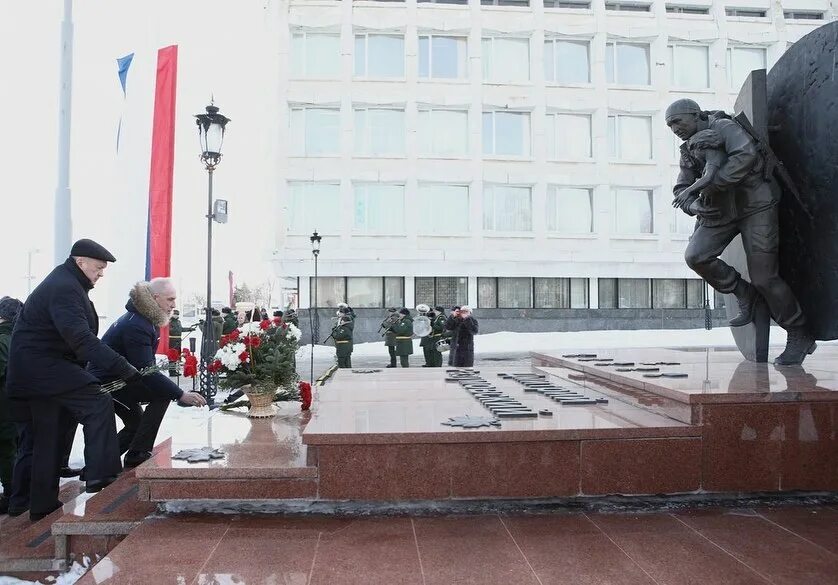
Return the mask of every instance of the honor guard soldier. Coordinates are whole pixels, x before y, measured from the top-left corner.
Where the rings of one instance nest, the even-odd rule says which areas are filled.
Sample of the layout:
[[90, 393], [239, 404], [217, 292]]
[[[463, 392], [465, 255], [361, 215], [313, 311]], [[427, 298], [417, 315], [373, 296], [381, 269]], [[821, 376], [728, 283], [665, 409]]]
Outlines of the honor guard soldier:
[[[178, 310], [174, 310], [169, 320], [169, 349], [175, 349], [179, 352], [181, 351], [183, 327], [180, 320], [180, 314]], [[175, 361], [170, 361], [169, 376], [177, 376], [178, 372]]]
[[223, 322], [222, 335], [227, 335], [237, 328], [238, 324], [236, 316], [232, 311], [231, 307], [223, 307], [221, 311], [223, 316]]
[[342, 308], [338, 313], [338, 322], [332, 330], [331, 335], [335, 342], [337, 363], [338, 368], [351, 368], [351, 356], [353, 349], [353, 339], [354, 321], [348, 308]]
[[431, 367], [442, 367], [442, 353], [436, 344], [443, 339], [445, 334], [445, 329], [446, 317], [443, 306], [435, 306], [432, 319], [432, 334], [429, 336], [432, 340], [431, 351], [432, 349], [432, 360]]
[[412, 335], [413, 337], [413, 321], [407, 308], [403, 308], [398, 312], [401, 316], [397, 322], [392, 326], [392, 330], [395, 334], [395, 339], [396, 343], [395, 352], [399, 359], [400, 365], [405, 368], [409, 367], [409, 357], [413, 352]]
[[[417, 332], [417, 334], [421, 336], [420, 345], [423, 351], [423, 355], [425, 362], [421, 367], [433, 367], [433, 348], [435, 343], [430, 334], [422, 336], [422, 332]], [[424, 317], [428, 319], [428, 324], [432, 326], [433, 316], [429, 306], [425, 304], [421, 304], [416, 307], [419, 316], [415, 322], [415, 323], [419, 321], [419, 317]]]
[[388, 315], [379, 327], [379, 331], [384, 330], [384, 343], [388, 350], [390, 362], [387, 368], [393, 368], [397, 367], [396, 343], [396, 334], [393, 330], [392, 327], [400, 316], [396, 308], [390, 308], [388, 311]]

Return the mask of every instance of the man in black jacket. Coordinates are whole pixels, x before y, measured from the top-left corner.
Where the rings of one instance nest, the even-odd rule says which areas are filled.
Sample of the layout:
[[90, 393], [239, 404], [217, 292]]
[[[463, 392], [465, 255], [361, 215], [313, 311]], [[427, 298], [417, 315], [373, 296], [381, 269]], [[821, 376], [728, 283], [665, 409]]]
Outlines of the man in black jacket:
[[75, 242], [68, 260], [55, 268], [31, 294], [19, 315], [12, 335], [7, 373], [6, 391], [9, 399], [26, 401], [29, 409], [33, 444], [33, 458], [30, 493], [30, 518], [36, 520], [42, 518], [61, 506], [58, 496], [61, 442], [59, 430], [66, 426], [67, 412], [83, 426], [85, 445], [85, 478], [87, 492], [97, 492], [113, 481], [121, 470], [112, 399], [101, 391], [98, 380], [85, 369], [89, 362], [121, 379], [138, 381], [141, 377], [138, 371], [97, 337], [99, 318], [87, 294], [102, 276], [108, 263], [115, 261], [114, 256], [98, 243], [87, 239]]
[[[117, 434], [120, 454], [125, 454], [124, 467], [135, 467], [150, 458], [160, 425], [171, 401], [177, 401], [184, 406], [203, 406], [207, 404], [200, 394], [182, 390], [166, 376], [159, 372], [155, 372], [112, 393], [115, 413], [123, 422], [124, 428]], [[116, 352], [126, 358], [130, 364], [139, 370], [155, 364], [155, 351], [159, 344], [160, 328], [169, 322], [169, 315], [176, 303], [176, 290], [169, 278], [156, 278], [148, 282], [139, 282], [130, 291], [125, 313], [111, 325], [101, 340]], [[92, 363], [88, 369], [103, 383], [112, 381], [115, 377], [107, 371]], [[146, 409], [142, 408], [141, 403], [147, 403]]]
[[478, 322], [472, 315], [471, 308], [467, 306], [463, 306], [458, 310], [453, 312], [446, 324], [446, 328], [452, 330], [452, 344], [456, 339], [456, 349], [452, 365], [455, 367], [473, 367], [474, 363], [474, 337], [478, 332]]

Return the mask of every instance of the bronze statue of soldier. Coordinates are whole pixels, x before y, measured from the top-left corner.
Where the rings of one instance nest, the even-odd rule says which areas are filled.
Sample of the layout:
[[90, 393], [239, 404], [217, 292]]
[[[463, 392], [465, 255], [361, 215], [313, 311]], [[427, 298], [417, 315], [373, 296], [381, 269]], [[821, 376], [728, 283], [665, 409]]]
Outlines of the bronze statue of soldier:
[[[807, 327], [805, 316], [792, 290], [779, 273], [779, 234], [777, 204], [781, 193], [754, 138], [740, 125], [723, 112], [705, 112], [691, 99], [679, 99], [669, 106], [665, 114], [667, 126], [682, 140], [679, 175], [673, 188], [675, 206], [692, 216], [697, 216], [698, 222], [685, 253], [687, 265], [719, 292], [735, 295], [740, 313], [729, 323], [734, 327], [746, 325], [753, 320], [756, 304], [764, 299], [775, 321], [789, 333], [786, 348], [774, 363], [778, 365], [798, 365], [816, 349], [816, 343]], [[751, 281], [744, 280], [738, 272], [719, 257], [737, 234], [741, 234]], [[690, 141], [698, 133], [710, 139]], [[692, 186], [697, 182], [701, 185], [700, 192]]]

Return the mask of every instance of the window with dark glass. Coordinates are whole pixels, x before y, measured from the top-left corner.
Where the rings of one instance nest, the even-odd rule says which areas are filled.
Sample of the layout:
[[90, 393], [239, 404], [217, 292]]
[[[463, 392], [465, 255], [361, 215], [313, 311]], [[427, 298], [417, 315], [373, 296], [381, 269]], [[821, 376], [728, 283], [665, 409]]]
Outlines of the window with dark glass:
[[417, 305], [424, 303], [431, 307], [440, 305], [448, 309], [457, 305], [461, 306], [468, 303], [468, 277], [416, 277], [414, 281], [415, 287], [415, 301]]

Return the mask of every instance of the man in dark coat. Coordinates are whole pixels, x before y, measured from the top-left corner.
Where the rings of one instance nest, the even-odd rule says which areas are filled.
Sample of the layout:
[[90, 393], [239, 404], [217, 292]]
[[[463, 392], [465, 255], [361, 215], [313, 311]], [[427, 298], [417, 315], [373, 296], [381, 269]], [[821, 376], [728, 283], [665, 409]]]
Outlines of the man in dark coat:
[[[200, 394], [181, 390], [176, 384], [160, 372], [144, 375], [140, 381], [129, 384], [112, 393], [115, 413], [122, 420], [124, 427], [117, 435], [120, 454], [125, 454], [124, 467], [135, 467], [150, 458], [161, 422], [171, 401], [177, 401], [184, 406], [203, 406], [207, 404]], [[168, 278], [156, 278], [149, 282], [138, 282], [130, 291], [125, 313], [111, 325], [102, 338], [102, 342], [127, 359], [130, 364], [139, 370], [155, 364], [155, 353], [160, 337], [160, 327], [166, 324], [176, 301], [176, 290]], [[103, 383], [112, 381], [115, 376], [92, 363], [88, 370]], [[142, 408], [141, 403], [147, 403], [146, 409]]]
[[478, 332], [478, 321], [472, 316], [470, 307], [464, 306], [453, 313], [454, 317], [452, 343], [455, 338], [457, 347], [453, 365], [455, 367], [472, 367], [474, 364], [474, 337]]
[[401, 367], [405, 368], [409, 367], [409, 356], [413, 354], [413, 344], [412, 340], [413, 334], [413, 320], [407, 307], [399, 310], [401, 317], [391, 328], [395, 335], [396, 346], [395, 347], [395, 352], [398, 357]]
[[17, 299], [9, 297], [3, 297], [0, 301], [0, 483], [3, 489], [3, 493], [0, 497], [0, 514], [6, 514], [9, 509], [9, 499], [12, 492], [12, 470], [16, 449], [16, 439], [17, 431], [11, 416], [9, 403], [4, 392], [6, 366], [8, 358], [10, 338], [17, 315], [22, 307], [22, 303]]
[[449, 348], [448, 365], [453, 367], [454, 363], [457, 346], [457, 339], [455, 333], [458, 323], [457, 319], [461, 306], [454, 306], [451, 313], [450, 313], [445, 322], [445, 330], [449, 339]]
[[83, 426], [85, 445], [85, 478], [87, 492], [97, 492], [113, 481], [121, 470], [112, 398], [101, 392], [98, 380], [85, 368], [89, 362], [118, 378], [134, 381], [142, 378], [139, 372], [125, 359], [98, 339], [99, 318], [87, 294], [102, 276], [108, 263], [116, 260], [112, 254], [93, 240], [79, 240], [72, 247], [70, 257], [54, 269], [30, 295], [16, 322], [11, 342], [6, 385], [7, 397], [28, 402], [34, 452], [31, 479], [30, 518], [36, 521], [61, 506], [58, 497], [60, 457], [60, 431], [66, 424], [66, 411]]
[[230, 307], [223, 307], [221, 311], [223, 316], [223, 322], [222, 335], [226, 335], [230, 333], [238, 327], [237, 319], [235, 314], [232, 311]]

